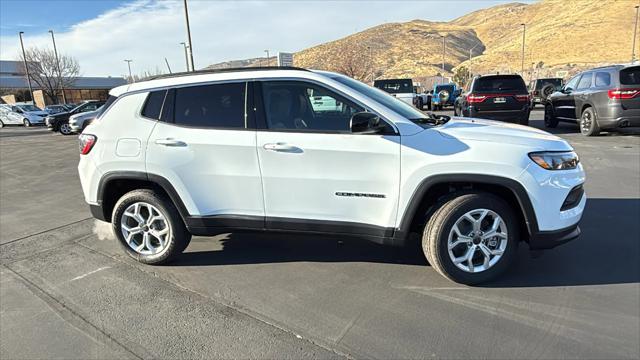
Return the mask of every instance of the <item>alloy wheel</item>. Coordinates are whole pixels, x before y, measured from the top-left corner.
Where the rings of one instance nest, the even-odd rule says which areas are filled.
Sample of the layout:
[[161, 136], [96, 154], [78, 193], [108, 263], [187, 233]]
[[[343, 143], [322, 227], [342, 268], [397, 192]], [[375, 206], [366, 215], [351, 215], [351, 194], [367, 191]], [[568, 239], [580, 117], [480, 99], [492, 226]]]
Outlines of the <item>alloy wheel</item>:
[[143, 255], [153, 255], [161, 253], [166, 249], [170, 242], [171, 236], [171, 228], [164, 214], [151, 204], [143, 202], [136, 202], [127, 207], [123, 213], [121, 219], [121, 232], [128, 246], [137, 253]]
[[506, 224], [502, 218], [494, 211], [486, 209], [474, 209], [461, 216], [454, 224], [449, 234], [448, 241], [448, 252], [450, 259], [456, 267], [466, 272], [475, 273], [486, 271], [500, 261], [504, 253], [508, 243], [508, 233]]
[[592, 120], [592, 115], [589, 111], [585, 111], [582, 116], [580, 124], [581, 130], [584, 133], [588, 133], [590, 130], [592, 126], [593, 118]]
[[60, 132], [65, 135], [71, 134], [72, 131], [70, 125], [65, 123], [60, 125]]

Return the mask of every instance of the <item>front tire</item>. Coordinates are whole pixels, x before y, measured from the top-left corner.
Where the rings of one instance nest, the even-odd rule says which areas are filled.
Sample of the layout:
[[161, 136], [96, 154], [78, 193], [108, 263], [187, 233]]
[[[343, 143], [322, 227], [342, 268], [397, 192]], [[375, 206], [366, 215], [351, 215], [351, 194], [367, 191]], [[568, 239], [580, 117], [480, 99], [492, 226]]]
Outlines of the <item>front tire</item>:
[[471, 193], [460, 193], [442, 203], [428, 221], [423, 234], [422, 245], [425, 256], [434, 269], [446, 278], [459, 283], [471, 285], [486, 282], [495, 278], [506, 271], [516, 256], [519, 238], [519, 227], [513, 210], [503, 199], [488, 193], [475, 192]]
[[550, 128], [556, 128], [558, 124], [558, 120], [555, 116], [555, 115], [553, 111], [553, 106], [550, 104], [546, 104], [545, 107], [544, 117], [544, 121], [545, 127]]
[[3, 128], [4, 127], [4, 123], [0, 120], [0, 128]]
[[30, 127], [32, 125], [30, 121], [29, 120], [25, 118], [24, 120], [23, 118], [23, 125], [26, 127]]
[[73, 131], [68, 123], [62, 123], [59, 128], [59, 132], [64, 135], [70, 135], [74, 132]]
[[597, 122], [597, 118], [594, 109], [590, 107], [584, 110], [581, 117], [579, 124], [581, 133], [586, 136], [596, 136], [600, 134], [600, 129]]
[[112, 215], [112, 225], [114, 233], [127, 254], [138, 261], [147, 264], [163, 264], [169, 262], [183, 252], [191, 240], [191, 236], [183, 222], [176, 208], [168, 198], [152, 190], [142, 189], [129, 192], [120, 198], [114, 208]]

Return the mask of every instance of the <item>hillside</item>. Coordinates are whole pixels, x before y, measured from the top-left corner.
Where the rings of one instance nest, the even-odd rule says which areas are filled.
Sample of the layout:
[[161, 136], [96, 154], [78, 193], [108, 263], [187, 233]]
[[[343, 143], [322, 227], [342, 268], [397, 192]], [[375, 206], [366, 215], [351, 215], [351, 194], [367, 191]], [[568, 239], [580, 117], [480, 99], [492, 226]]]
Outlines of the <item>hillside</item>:
[[[519, 72], [521, 67], [522, 23], [526, 23], [525, 78], [529, 77], [534, 67], [536, 73], [543, 76], [554, 75], [556, 70], [565, 70], [569, 73], [600, 64], [630, 61], [636, 0], [543, 0], [534, 4], [509, 3], [473, 12], [449, 22], [434, 22], [418, 20], [402, 23], [391, 23], [383, 24], [349, 36], [300, 51], [294, 55], [294, 65], [302, 67], [338, 71], [362, 80], [389, 77], [406, 77], [419, 78], [439, 74], [442, 70], [442, 36], [446, 34], [445, 75], [450, 76], [456, 66], [465, 66], [473, 73], [502, 72]], [[258, 66], [265, 63], [264, 57], [212, 65], [209, 67]], [[468, 51], [474, 47], [471, 60]]]

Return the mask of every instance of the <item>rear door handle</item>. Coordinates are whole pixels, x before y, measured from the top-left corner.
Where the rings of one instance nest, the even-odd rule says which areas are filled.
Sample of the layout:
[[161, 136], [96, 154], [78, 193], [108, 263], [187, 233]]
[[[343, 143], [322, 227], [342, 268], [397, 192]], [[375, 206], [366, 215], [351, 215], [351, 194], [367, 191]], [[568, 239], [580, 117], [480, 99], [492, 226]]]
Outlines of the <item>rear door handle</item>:
[[303, 152], [301, 151], [303, 150], [295, 146], [280, 142], [278, 143], [268, 143], [263, 145], [263, 148], [266, 150], [281, 152], [299, 153]]
[[165, 146], [174, 147], [186, 147], [187, 143], [182, 141], [171, 138], [167, 138], [163, 139], [156, 139], [155, 142], [156, 144]]

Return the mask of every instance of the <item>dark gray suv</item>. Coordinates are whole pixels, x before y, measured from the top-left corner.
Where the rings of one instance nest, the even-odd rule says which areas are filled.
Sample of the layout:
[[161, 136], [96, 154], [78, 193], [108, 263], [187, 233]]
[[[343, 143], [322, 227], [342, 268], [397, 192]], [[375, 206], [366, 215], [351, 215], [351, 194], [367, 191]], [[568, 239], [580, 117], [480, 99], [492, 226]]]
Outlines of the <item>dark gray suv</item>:
[[601, 130], [612, 131], [625, 127], [640, 127], [640, 65], [615, 65], [593, 69], [580, 73], [572, 78], [563, 86], [561, 90], [550, 95], [546, 100], [544, 121], [546, 126], [551, 128], [556, 127], [559, 121], [578, 122], [582, 134], [589, 136], [594, 136], [599, 134]]

